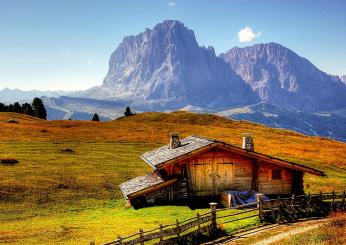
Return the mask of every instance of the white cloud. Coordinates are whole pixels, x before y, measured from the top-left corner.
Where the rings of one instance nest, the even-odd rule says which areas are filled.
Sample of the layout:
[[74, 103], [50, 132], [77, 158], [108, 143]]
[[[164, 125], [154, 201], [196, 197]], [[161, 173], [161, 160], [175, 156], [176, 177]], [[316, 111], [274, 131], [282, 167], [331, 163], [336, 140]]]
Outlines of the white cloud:
[[260, 36], [262, 34], [261, 32], [255, 33], [250, 27], [246, 27], [242, 29], [238, 32], [239, 43], [240, 42], [248, 42], [252, 41], [256, 38]]
[[169, 7], [173, 7], [177, 4], [176, 3], [172, 1], [168, 3], [167, 6]]

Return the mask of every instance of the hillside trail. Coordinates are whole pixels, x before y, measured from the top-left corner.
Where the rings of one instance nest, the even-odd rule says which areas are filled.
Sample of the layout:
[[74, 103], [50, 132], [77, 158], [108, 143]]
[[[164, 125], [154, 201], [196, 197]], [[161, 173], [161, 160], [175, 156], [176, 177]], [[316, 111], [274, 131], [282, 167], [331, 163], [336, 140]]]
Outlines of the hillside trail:
[[243, 232], [232, 235], [234, 236], [225, 237], [215, 240], [211, 242], [205, 243], [205, 245], [215, 244], [232, 245], [247, 245], [245, 244], [259, 245], [280, 244], [280, 241], [289, 237], [316, 229], [330, 220], [327, 218], [322, 219], [317, 219], [285, 224], [277, 224], [269, 225]]

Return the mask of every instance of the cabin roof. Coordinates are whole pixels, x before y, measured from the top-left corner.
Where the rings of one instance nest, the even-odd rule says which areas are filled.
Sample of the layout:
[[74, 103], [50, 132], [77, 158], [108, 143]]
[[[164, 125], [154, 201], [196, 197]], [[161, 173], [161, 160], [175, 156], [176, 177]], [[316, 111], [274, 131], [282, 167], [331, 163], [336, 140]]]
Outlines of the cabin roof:
[[137, 177], [128, 181], [124, 182], [119, 186], [121, 191], [125, 197], [128, 197], [134, 194], [144, 190], [150, 190], [150, 189], [155, 187], [159, 187], [166, 184], [170, 184], [175, 181], [175, 179], [167, 181], [163, 180], [157, 173], [154, 172], [149, 174], [142, 176]]
[[273, 164], [279, 165], [309, 173], [324, 176], [323, 172], [313, 168], [305, 166], [301, 164], [295, 163], [263, 154], [257, 152], [251, 151], [223, 142], [198, 136], [189, 136], [181, 140], [181, 146], [171, 149], [169, 146], [169, 144], [145, 153], [141, 155], [141, 158], [148, 164], [155, 169], [159, 168], [163, 165], [167, 163], [173, 163], [177, 161], [198, 153], [208, 148], [212, 148], [216, 146], [219, 146], [228, 150], [236, 152], [247, 156], [255, 159], [262, 160], [269, 162]]
[[216, 142], [213, 140], [208, 139], [196, 136], [190, 136], [183, 139], [181, 139], [181, 146], [177, 147], [178, 148], [171, 149], [169, 144], [156, 149], [145, 153], [141, 155], [141, 157], [144, 161], [150, 165], [155, 168], [159, 165], [168, 161], [184, 155], [212, 144]]

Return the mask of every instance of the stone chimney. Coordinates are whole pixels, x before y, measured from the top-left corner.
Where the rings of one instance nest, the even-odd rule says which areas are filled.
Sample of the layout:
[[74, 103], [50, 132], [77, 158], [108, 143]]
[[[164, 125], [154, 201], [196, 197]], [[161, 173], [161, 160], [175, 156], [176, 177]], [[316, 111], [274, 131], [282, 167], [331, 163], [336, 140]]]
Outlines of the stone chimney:
[[254, 151], [254, 147], [253, 134], [251, 133], [243, 133], [243, 139], [242, 148], [250, 151]]
[[175, 132], [171, 132], [173, 133], [170, 133], [170, 149], [174, 149], [182, 145], [181, 144], [179, 137], [179, 133]]

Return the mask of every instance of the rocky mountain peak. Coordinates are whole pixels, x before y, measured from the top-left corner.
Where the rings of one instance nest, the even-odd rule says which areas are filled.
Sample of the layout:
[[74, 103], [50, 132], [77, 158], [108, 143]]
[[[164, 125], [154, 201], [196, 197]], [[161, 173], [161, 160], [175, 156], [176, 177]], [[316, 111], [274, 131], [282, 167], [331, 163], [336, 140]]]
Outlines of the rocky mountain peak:
[[212, 47], [205, 48], [198, 45], [193, 31], [185, 27], [183, 23], [173, 20], [169, 20], [158, 24], [151, 29], [147, 29], [138, 35], [126, 37], [111, 56], [108, 73], [104, 80], [102, 87], [111, 91], [115, 97], [130, 98], [136, 98], [147, 102], [149, 101], [175, 108], [191, 105], [207, 107], [224, 107], [239, 104], [258, 102], [258, 97], [248, 85], [244, 83], [224, 61], [217, 57]]
[[291, 107], [301, 110], [309, 111], [324, 110], [328, 110], [334, 108], [341, 108], [346, 106], [346, 102], [342, 97], [346, 96], [346, 89], [338, 78], [336, 78], [321, 71], [305, 58], [301, 57], [291, 50], [277, 43], [267, 43], [265, 44], [258, 44], [243, 48], [232, 48], [227, 53], [219, 55], [223, 60], [228, 63], [233, 70], [246, 82], [251, 86], [253, 90], [261, 97], [261, 100], [267, 102], [282, 106]]

